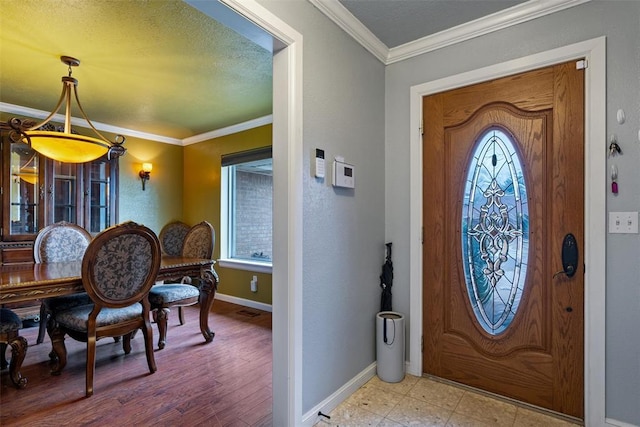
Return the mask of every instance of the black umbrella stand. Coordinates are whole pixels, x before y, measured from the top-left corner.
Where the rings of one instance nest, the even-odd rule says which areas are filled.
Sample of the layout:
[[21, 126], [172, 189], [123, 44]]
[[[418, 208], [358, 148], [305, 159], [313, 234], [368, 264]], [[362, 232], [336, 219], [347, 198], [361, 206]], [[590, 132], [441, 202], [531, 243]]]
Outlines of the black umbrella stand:
[[393, 279], [393, 265], [391, 260], [392, 252], [392, 243], [386, 243], [386, 257], [385, 262], [382, 267], [382, 273], [380, 276], [380, 287], [382, 288], [381, 303], [381, 311], [392, 311], [392, 295], [391, 290]]

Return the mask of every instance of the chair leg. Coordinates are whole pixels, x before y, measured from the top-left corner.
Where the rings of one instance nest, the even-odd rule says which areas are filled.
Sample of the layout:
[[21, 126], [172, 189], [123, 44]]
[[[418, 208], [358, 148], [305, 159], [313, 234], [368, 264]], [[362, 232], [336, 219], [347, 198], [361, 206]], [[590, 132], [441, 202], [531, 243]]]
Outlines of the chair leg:
[[17, 388], [24, 388], [27, 383], [27, 379], [23, 377], [20, 372], [21, 367], [26, 355], [28, 344], [26, 339], [21, 336], [17, 336], [12, 340], [10, 344], [12, 348], [12, 357], [10, 363], [10, 376], [12, 381]]
[[156, 320], [158, 326], [159, 336], [158, 347], [160, 350], [164, 348], [166, 343], [167, 329], [168, 321], [169, 309], [165, 308], [157, 309]]
[[0, 343], [0, 369], [4, 370], [8, 365], [8, 363], [6, 359], [6, 351], [8, 344], [3, 342], [4, 343]]
[[151, 374], [157, 371], [155, 360], [153, 346], [153, 341], [152, 330], [150, 322], [146, 320], [144, 327], [142, 327], [143, 335], [145, 343], [145, 351], [149, 369]]
[[133, 333], [128, 333], [123, 336], [123, 350], [125, 354], [129, 354], [131, 351], [131, 340], [133, 336]]
[[51, 375], [59, 375], [66, 365], [67, 359], [67, 354], [64, 342], [65, 338], [65, 332], [60, 329], [55, 321], [53, 322], [49, 322], [47, 326], [49, 336], [52, 343], [52, 351], [49, 355], [51, 360], [56, 365], [52, 368]]
[[181, 325], [184, 325], [185, 323], [183, 309], [183, 307], [181, 306], [178, 307], [179, 315], [179, 320]]
[[37, 339], [36, 343], [41, 344], [44, 340], [48, 321], [49, 317], [49, 313], [47, 308], [44, 302], [42, 302], [40, 308], [40, 313], [39, 330]]
[[93, 386], [95, 370], [96, 348], [96, 339], [95, 335], [87, 335], [87, 351], [86, 374], [86, 397], [89, 397], [93, 395]]

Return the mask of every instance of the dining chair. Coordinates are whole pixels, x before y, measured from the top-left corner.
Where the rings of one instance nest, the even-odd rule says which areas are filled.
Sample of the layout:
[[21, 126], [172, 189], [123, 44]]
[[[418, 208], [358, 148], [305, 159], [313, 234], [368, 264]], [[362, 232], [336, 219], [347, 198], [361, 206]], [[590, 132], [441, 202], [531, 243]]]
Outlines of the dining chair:
[[[26, 378], [22, 377], [20, 370], [25, 357], [28, 346], [26, 339], [19, 335], [19, 331], [22, 327], [22, 321], [15, 312], [7, 308], [0, 308], [0, 369], [4, 369], [9, 366], [10, 377], [14, 385], [18, 388], [24, 388], [27, 382]], [[12, 354], [10, 363], [7, 363], [6, 356], [6, 349], [9, 344], [12, 348]]]
[[54, 313], [51, 335], [54, 349], [58, 359], [58, 365], [52, 373], [59, 374], [66, 364], [66, 350], [64, 346], [64, 338], [67, 334], [73, 339], [87, 343], [86, 384], [86, 397], [92, 396], [96, 354], [96, 341], [104, 337], [114, 337], [123, 336], [123, 347], [125, 355], [131, 352], [131, 338], [138, 329], [142, 329], [144, 339], [146, 356], [150, 374], [157, 370], [154, 357], [152, 330], [149, 318], [150, 308], [148, 293], [158, 274], [161, 260], [161, 253], [159, 241], [153, 231], [146, 227], [133, 222], [126, 222], [107, 229], [97, 235], [90, 244], [82, 261], [82, 284], [93, 303]]
[[[193, 305], [201, 301], [200, 278], [184, 277], [180, 283], [157, 284], [152, 287], [149, 294], [149, 299], [155, 320], [158, 326], [159, 337], [158, 348], [163, 349], [166, 343], [168, 317], [171, 307], [178, 307], [180, 325], [185, 325], [183, 307]], [[208, 221], [203, 221], [191, 228], [185, 237], [182, 249], [181, 256], [191, 258], [211, 259], [215, 242], [215, 232], [213, 227]]]
[[173, 256], [181, 256], [183, 244], [186, 234], [190, 231], [190, 226], [183, 222], [179, 221], [174, 221], [165, 225], [161, 230], [159, 236], [162, 252], [163, 254]]
[[[63, 221], [49, 225], [41, 230], [36, 237], [34, 244], [34, 259], [36, 263], [49, 263], [60, 262], [81, 261], [92, 238], [88, 231], [76, 224]], [[43, 343], [47, 326], [52, 313], [57, 310], [63, 310], [71, 307], [90, 303], [90, 299], [86, 293], [55, 297], [42, 300], [40, 310], [40, 320], [37, 344]]]

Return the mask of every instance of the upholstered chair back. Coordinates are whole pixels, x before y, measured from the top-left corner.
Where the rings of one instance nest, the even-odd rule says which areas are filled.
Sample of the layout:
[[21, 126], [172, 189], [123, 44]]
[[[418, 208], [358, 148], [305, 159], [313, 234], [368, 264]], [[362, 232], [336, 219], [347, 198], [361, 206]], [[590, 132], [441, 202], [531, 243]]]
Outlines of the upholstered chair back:
[[90, 234], [83, 228], [75, 224], [62, 221], [50, 225], [42, 229], [38, 234], [34, 243], [34, 259], [36, 263], [48, 263], [78, 261], [82, 260], [85, 252], [92, 238]]
[[165, 225], [160, 232], [159, 238], [161, 246], [162, 252], [164, 254], [172, 256], [181, 256], [183, 245], [185, 237], [191, 228], [188, 225], [180, 221], [174, 221]]
[[131, 222], [127, 222], [109, 228], [96, 236], [89, 246], [82, 264], [82, 276], [84, 287], [91, 298], [96, 304], [112, 308], [125, 307], [142, 300], [156, 280], [160, 265], [161, 254], [159, 240], [152, 230], [144, 226]]
[[202, 222], [192, 227], [187, 234], [184, 241], [182, 252], [182, 256], [186, 257], [197, 258], [211, 259], [213, 255], [213, 250], [215, 243], [215, 232], [213, 226], [206, 221], [202, 221]]

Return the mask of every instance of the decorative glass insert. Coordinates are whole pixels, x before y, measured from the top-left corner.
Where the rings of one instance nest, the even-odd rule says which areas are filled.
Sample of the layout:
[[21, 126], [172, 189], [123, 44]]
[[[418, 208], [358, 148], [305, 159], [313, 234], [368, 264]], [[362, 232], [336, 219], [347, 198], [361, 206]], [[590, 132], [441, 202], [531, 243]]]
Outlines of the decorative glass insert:
[[471, 161], [465, 186], [462, 213], [462, 247], [465, 281], [470, 302], [479, 323], [486, 332], [492, 335], [498, 335], [506, 330], [517, 312], [525, 283], [529, 244], [529, 224], [526, 186], [521, 162], [512, 140], [503, 130], [492, 128], [479, 138]]
[[10, 181], [6, 187], [9, 192], [9, 227], [8, 234], [12, 235], [31, 234], [36, 234], [40, 226], [38, 219], [38, 209], [41, 202], [39, 189], [42, 182], [39, 172], [40, 168], [39, 158], [36, 151], [24, 143], [11, 143], [7, 138], [6, 143], [10, 145]]

